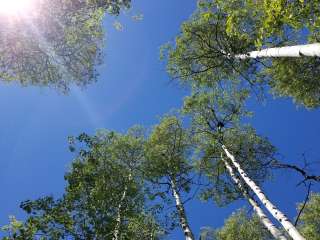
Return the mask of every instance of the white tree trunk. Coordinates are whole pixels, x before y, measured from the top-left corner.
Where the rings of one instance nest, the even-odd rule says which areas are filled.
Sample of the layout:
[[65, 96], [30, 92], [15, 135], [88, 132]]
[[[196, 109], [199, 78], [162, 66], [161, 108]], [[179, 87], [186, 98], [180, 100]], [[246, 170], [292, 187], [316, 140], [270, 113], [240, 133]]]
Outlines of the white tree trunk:
[[[127, 193], [128, 188], [126, 184], [125, 186], [122, 195], [120, 199], [120, 201], [117, 208], [117, 213], [116, 224], [114, 228], [112, 240], [119, 240], [120, 228], [121, 224], [122, 212], [123, 203], [124, 203]], [[131, 181], [132, 177], [131, 173], [129, 173], [128, 180], [129, 181]]]
[[303, 56], [314, 57], [320, 57], [320, 43], [315, 43], [311, 44], [280, 47], [263, 49], [258, 51], [252, 51], [245, 54], [241, 54], [235, 55], [232, 57], [239, 59], [243, 59], [254, 58], [252, 59], [261, 58], [265, 58], [272, 57], [276, 58], [283, 57], [299, 57]]
[[246, 183], [252, 190], [257, 196], [260, 200], [265, 206], [268, 210], [280, 223], [291, 237], [295, 240], [305, 240], [305, 238], [299, 233], [295, 227], [285, 215], [278, 209], [273, 205], [263, 192], [260, 187], [255, 184], [255, 182], [250, 179], [241, 167], [239, 163], [235, 160], [234, 156], [230, 153], [224, 145], [222, 145], [222, 147], [224, 151], [243, 179]]
[[194, 236], [188, 223], [184, 207], [179, 193], [177, 190], [176, 184], [174, 180], [171, 180], [171, 186], [174, 198], [176, 203], [176, 207], [178, 211], [181, 226], [184, 232], [185, 238], [187, 240], [195, 240]]
[[116, 224], [114, 228], [112, 240], [119, 240], [119, 236], [121, 223], [121, 211], [123, 204], [124, 201], [126, 197], [127, 191], [127, 186], [125, 186], [125, 188], [121, 197], [120, 202], [117, 209], [117, 213]]
[[251, 205], [259, 218], [261, 222], [265, 227], [272, 235], [275, 239], [280, 240], [287, 240], [286, 238], [279, 230], [270, 220], [265, 214], [256, 201], [252, 198], [244, 187], [239, 178], [234, 172], [233, 169], [226, 159], [225, 160], [222, 156], [222, 161], [223, 161], [232, 179], [236, 184], [242, 193], [244, 197], [248, 200]]

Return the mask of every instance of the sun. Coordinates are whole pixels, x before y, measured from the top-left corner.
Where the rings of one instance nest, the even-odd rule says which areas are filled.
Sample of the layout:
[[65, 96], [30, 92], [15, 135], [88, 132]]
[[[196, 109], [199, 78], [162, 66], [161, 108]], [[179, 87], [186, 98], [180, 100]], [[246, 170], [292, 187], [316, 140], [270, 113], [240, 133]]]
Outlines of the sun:
[[33, 4], [34, 0], [0, 0], [0, 15], [5, 16], [14, 17], [18, 17], [22, 15], [24, 15], [31, 11], [32, 11]]

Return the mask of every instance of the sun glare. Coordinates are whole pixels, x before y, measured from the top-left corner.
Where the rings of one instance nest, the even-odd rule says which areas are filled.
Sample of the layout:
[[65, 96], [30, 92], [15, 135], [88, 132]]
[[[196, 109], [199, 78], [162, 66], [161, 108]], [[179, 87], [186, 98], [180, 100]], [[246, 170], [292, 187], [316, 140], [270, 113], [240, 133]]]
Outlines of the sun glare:
[[27, 14], [28, 12], [32, 10], [32, 4], [34, 0], [0, 0], [0, 15], [5, 16], [10, 16], [19, 17], [19, 16]]

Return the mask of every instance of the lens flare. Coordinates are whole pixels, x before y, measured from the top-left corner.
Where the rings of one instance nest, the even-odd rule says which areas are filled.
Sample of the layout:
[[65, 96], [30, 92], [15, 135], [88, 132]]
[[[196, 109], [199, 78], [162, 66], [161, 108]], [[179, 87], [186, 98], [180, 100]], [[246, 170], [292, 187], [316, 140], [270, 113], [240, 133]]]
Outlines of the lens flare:
[[1, 16], [5, 16], [12, 17], [10, 16], [17, 17], [18, 17], [22, 15], [26, 15], [32, 11], [33, 3], [34, 0], [0, 0], [0, 14]]

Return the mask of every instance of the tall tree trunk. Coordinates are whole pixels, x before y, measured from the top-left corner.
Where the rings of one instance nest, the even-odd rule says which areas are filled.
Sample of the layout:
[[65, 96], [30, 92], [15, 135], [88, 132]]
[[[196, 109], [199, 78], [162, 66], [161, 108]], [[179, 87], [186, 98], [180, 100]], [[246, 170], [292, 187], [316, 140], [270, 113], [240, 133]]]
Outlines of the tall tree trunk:
[[119, 240], [119, 236], [121, 223], [121, 218], [122, 218], [121, 214], [121, 210], [123, 206], [123, 203], [126, 197], [127, 191], [127, 186], [125, 186], [125, 188], [121, 197], [120, 202], [117, 209], [117, 213], [116, 224], [114, 228], [112, 240]]
[[[117, 213], [116, 224], [114, 228], [112, 240], [119, 240], [120, 229], [121, 225], [122, 211], [123, 206], [127, 193], [128, 188], [127, 183], [126, 184], [122, 193], [122, 195], [120, 199], [120, 201], [117, 208]], [[131, 181], [132, 177], [131, 172], [128, 177], [128, 181]]]
[[299, 233], [295, 227], [290, 221], [280, 210], [276, 208], [266, 196], [263, 192], [260, 187], [255, 184], [255, 182], [250, 179], [241, 167], [239, 163], [235, 160], [235, 158], [227, 149], [223, 144], [222, 147], [224, 151], [243, 179], [246, 183], [257, 196], [267, 209], [273, 216], [273, 217], [277, 219], [291, 237], [295, 240], [305, 240], [305, 238]]
[[254, 58], [252, 59], [260, 58], [275, 57], [273, 58], [286, 57], [300, 57], [304, 56], [313, 57], [320, 57], [320, 43], [314, 43], [312, 44], [300, 45], [271, 48], [264, 49], [257, 51], [252, 51], [245, 54], [241, 54], [235, 55], [232, 57], [239, 59], [243, 59]]
[[176, 184], [174, 180], [171, 180], [171, 186], [174, 198], [176, 203], [176, 207], [179, 215], [180, 221], [181, 226], [184, 232], [185, 238], [187, 240], [195, 240], [194, 236], [188, 223], [185, 211], [179, 192], [178, 192]]
[[246, 198], [253, 208], [259, 218], [261, 222], [265, 227], [272, 235], [275, 239], [280, 240], [287, 240], [285, 236], [279, 230], [270, 220], [265, 214], [258, 204], [250, 195], [241, 182], [240, 178], [234, 173], [233, 169], [226, 159], [225, 160], [222, 156], [222, 161], [223, 161], [226, 167], [226, 168], [230, 175], [232, 179], [236, 184], [245, 198]]

